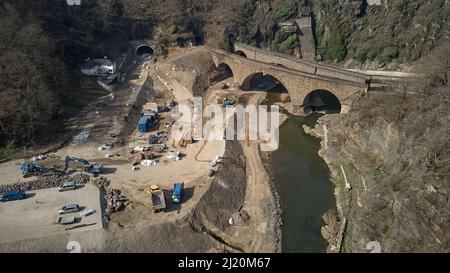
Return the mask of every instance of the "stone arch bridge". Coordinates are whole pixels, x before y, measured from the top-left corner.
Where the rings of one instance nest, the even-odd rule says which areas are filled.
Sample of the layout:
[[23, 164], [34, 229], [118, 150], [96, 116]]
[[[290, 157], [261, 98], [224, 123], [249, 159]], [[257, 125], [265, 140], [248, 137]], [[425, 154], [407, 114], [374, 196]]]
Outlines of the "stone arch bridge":
[[249, 78], [257, 74], [270, 75], [276, 78], [287, 90], [291, 98], [294, 112], [301, 112], [306, 99], [311, 92], [318, 90], [325, 90], [330, 92], [335, 95], [341, 104], [343, 113], [350, 109], [353, 99], [359, 97], [367, 91], [370, 85], [371, 77], [367, 75], [349, 71], [342, 69], [313, 62], [304, 61], [281, 54], [266, 51], [250, 46], [238, 43], [235, 43], [235, 53], [231, 53], [220, 49], [209, 49], [211, 55], [214, 63], [217, 67], [222, 64], [226, 64], [231, 70], [233, 74], [235, 84], [241, 86], [245, 85]]

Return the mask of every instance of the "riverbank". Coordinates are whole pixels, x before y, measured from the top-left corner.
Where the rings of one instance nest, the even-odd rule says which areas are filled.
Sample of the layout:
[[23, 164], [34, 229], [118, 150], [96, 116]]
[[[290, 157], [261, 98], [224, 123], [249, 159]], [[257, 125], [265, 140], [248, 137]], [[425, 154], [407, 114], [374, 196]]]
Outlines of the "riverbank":
[[290, 109], [290, 102], [280, 101], [280, 94], [269, 93], [264, 104], [271, 105], [275, 104], [280, 106], [280, 148], [274, 152], [260, 152], [260, 157], [264, 163], [264, 167], [269, 176], [271, 190], [274, 194], [282, 223], [280, 231], [282, 240], [282, 252], [333, 252], [333, 247], [331, 247], [335, 240], [334, 236], [330, 236], [330, 228], [332, 220], [336, 214], [336, 203], [334, 195], [334, 184], [330, 182], [328, 167], [318, 153], [320, 146], [320, 140], [306, 133], [305, 128], [314, 127], [319, 114], [306, 117], [292, 115]]

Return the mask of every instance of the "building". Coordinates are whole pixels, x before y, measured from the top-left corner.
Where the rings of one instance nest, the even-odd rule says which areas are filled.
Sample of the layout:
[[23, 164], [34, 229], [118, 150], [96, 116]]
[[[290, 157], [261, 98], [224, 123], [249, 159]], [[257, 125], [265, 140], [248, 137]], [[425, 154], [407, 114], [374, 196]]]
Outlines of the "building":
[[86, 61], [83, 65], [80, 71], [84, 74], [94, 76], [102, 76], [110, 74], [114, 74], [116, 71], [116, 64], [110, 60], [108, 59], [91, 59], [93, 60]]
[[150, 103], [146, 103], [143, 107], [144, 111], [150, 111], [154, 113], [159, 113], [160, 108], [157, 103], [151, 102]]
[[285, 28], [294, 27], [295, 24], [294, 21], [287, 21], [283, 22], [280, 22], [279, 25], [280, 27]]

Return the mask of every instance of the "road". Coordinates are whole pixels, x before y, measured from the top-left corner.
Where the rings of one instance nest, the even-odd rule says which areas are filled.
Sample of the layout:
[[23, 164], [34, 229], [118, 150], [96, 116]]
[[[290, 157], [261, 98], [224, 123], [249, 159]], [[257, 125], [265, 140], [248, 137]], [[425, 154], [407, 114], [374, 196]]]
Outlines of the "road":
[[[244, 205], [244, 209], [249, 213], [255, 230], [252, 234], [250, 244], [248, 247], [247, 252], [273, 252], [273, 246], [267, 243], [266, 230], [268, 227], [268, 221], [267, 216], [262, 209], [273, 196], [270, 190], [271, 190], [269, 177], [265, 169], [259, 153], [259, 149], [257, 141], [249, 141], [246, 143], [242, 143], [243, 150], [246, 160], [247, 183], [246, 198]], [[252, 96], [248, 103], [248, 104], [259, 105], [260, 100], [265, 97], [265, 91]]]

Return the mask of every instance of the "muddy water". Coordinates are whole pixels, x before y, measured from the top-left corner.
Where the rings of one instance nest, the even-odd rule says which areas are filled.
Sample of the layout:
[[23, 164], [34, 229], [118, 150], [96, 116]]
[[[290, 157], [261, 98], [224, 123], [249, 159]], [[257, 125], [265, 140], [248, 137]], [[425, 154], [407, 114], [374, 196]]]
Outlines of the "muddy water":
[[324, 161], [318, 154], [320, 143], [319, 139], [306, 134], [302, 128], [303, 124], [314, 126], [320, 114], [313, 114], [307, 117], [291, 117], [280, 127], [280, 145], [278, 150], [273, 152], [270, 163], [275, 186], [280, 196], [280, 204], [283, 211], [282, 217], [283, 221], [282, 234], [282, 252], [290, 253], [313, 252], [326, 252], [327, 242], [321, 236], [320, 231], [323, 224], [322, 215], [330, 209], [335, 208], [336, 204], [333, 192], [335, 188], [329, 179], [329, 171]]

